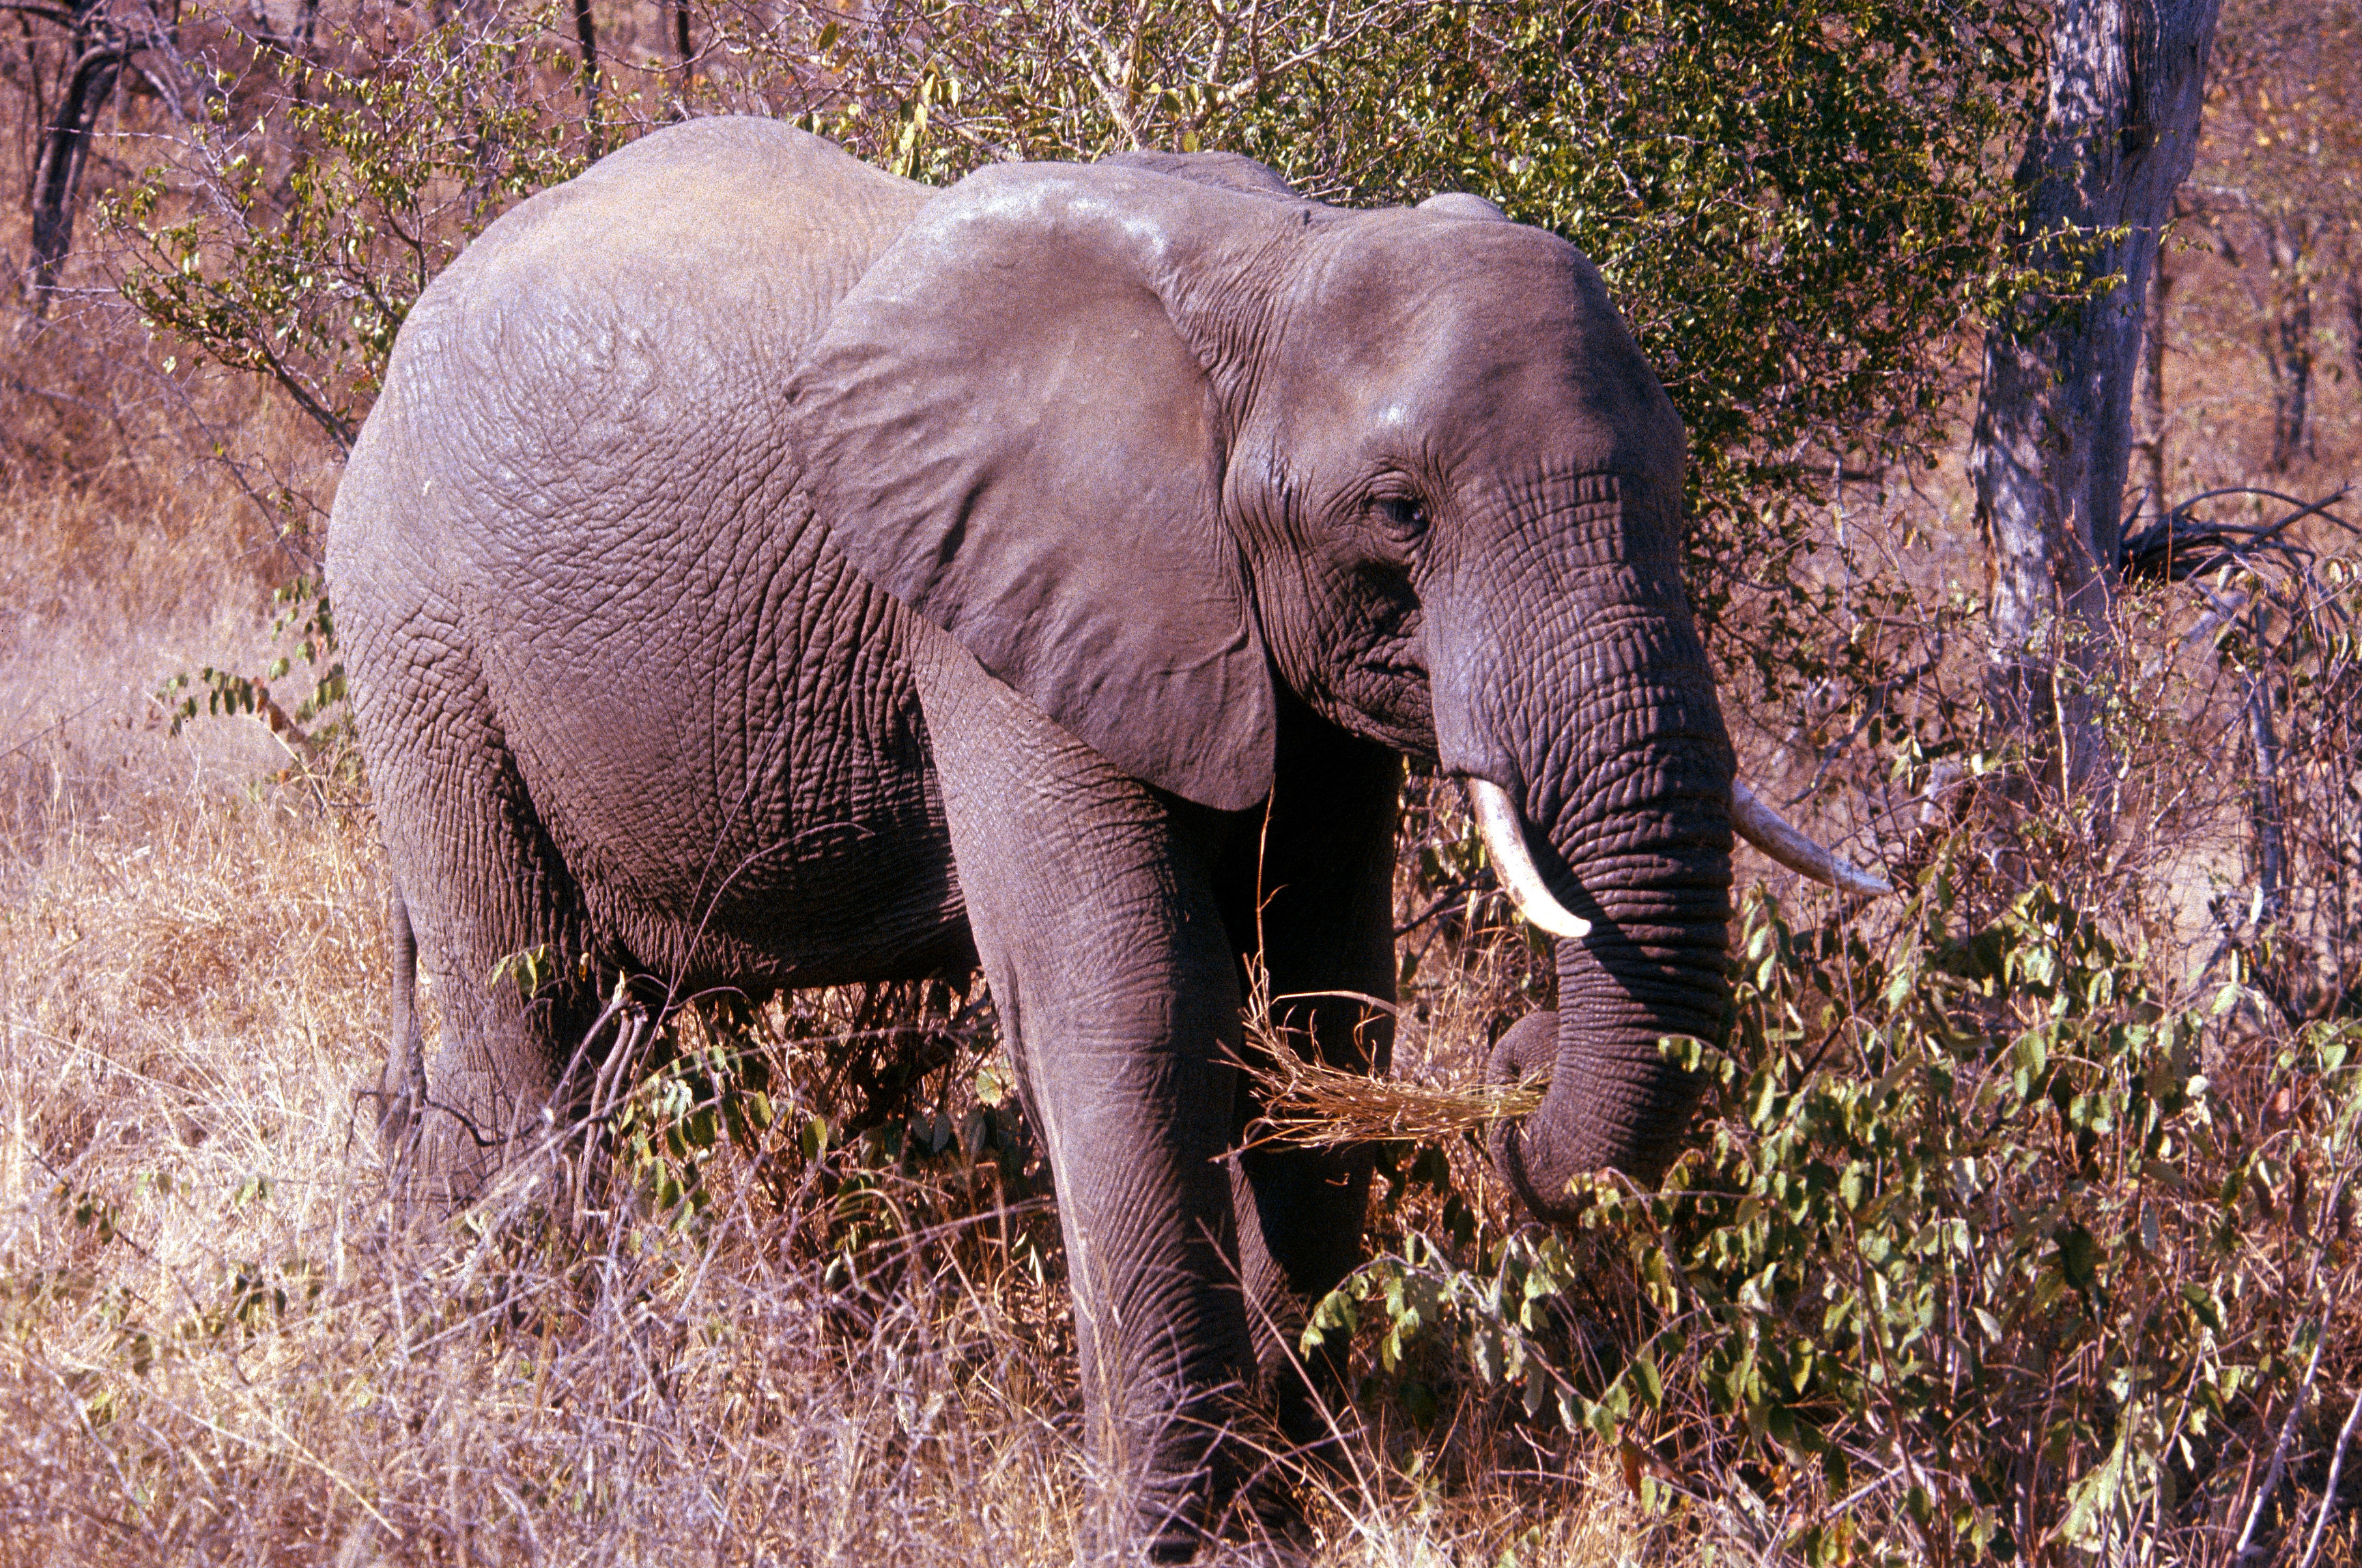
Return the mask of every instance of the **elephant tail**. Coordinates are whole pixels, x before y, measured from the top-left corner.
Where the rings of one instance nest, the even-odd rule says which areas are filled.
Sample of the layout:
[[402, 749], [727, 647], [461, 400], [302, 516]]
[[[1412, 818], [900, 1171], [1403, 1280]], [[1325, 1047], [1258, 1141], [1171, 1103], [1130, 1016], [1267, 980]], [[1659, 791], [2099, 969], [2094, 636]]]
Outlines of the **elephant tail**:
[[387, 929], [391, 974], [391, 1021], [389, 1051], [378, 1092], [380, 1138], [390, 1163], [398, 1170], [407, 1163], [426, 1095], [423, 1042], [416, 1013], [417, 943], [399, 879], [390, 885]]

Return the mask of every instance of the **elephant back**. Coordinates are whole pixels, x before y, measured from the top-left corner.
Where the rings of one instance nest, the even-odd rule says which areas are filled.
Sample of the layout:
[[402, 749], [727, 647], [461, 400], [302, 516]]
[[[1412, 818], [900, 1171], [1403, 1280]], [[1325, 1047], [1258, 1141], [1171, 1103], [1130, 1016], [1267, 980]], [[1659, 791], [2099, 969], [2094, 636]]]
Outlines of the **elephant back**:
[[[769, 424], [772, 397], [843, 297], [933, 193], [866, 166], [823, 139], [770, 120], [719, 116], [656, 131], [502, 216], [420, 294], [398, 337], [382, 393], [361, 436], [331, 521], [331, 558], [435, 547], [491, 480], [514, 527], [582, 526], [601, 513], [657, 501], [648, 459], [732, 425], [741, 432]], [[468, 536], [480, 542], [489, 530], [477, 520]]]
[[771, 120], [717, 116], [665, 127], [605, 158], [574, 180], [544, 191], [498, 220], [424, 292], [404, 328], [389, 380], [402, 376], [404, 362], [449, 347], [502, 341], [513, 347], [540, 327], [561, 336], [568, 327], [638, 319], [653, 326], [664, 317], [694, 310], [707, 329], [731, 321], [760, 332], [769, 351], [790, 360], [821, 330], [836, 304], [933, 193], [928, 188], [865, 165], [826, 140]]
[[[438, 746], [495, 756], [531, 825], [600, 931], [649, 967], [685, 974], [752, 930], [736, 973], [809, 978], [840, 953], [936, 941], [955, 897], [943, 886], [922, 788], [917, 701], [899, 663], [899, 612], [830, 550], [798, 487], [784, 413], [790, 371], [843, 296], [932, 193], [859, 164], [826, 142], [769, 121], [700, 120], [655, 133], [502, 218], [420, 298], [340, 489], [331, 524], [330, 569], [364, 739], [373, 763]], [[740, 908], [850, 911], [835, 922], [735, 920]], [[440, 755], [394, 768], [431, 780], [454, 767]], [[705, 874], [715, 863], [736, 867], [720, 899]]]

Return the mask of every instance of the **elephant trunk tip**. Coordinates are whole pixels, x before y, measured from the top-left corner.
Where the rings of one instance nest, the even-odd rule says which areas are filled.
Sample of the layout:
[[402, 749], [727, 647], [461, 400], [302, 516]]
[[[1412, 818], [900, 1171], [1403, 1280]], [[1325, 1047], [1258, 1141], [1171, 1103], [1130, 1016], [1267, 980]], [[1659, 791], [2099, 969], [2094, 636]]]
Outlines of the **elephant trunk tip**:
[[[1529, 1117], [1495, 1121], [1487, 1135], [1487, 1151], [1498, 1175], [1529, 1213], [1549, 1225], [1573, 1225], [1586, 1205], [1572, 1187], [1579, 1178], [1615, 1169], [1644, 1187], [1653, 1184], [1671, 1162], [1672, 1150], [1639, 1146], [1610, 1150], [1615, 1140], [1606, 1127], [1594, 1124], [1567, 1103], [1569, 1086], [1562, 1085]], [[1559, 1055], [1560, 1015], [1543, 1009], [1518, 1020], [1497, 1042], [1486, 1065], [1486, 1081], [1497, 1086], [1527, 1083], [1539, 1071], [1551, 1066]]]

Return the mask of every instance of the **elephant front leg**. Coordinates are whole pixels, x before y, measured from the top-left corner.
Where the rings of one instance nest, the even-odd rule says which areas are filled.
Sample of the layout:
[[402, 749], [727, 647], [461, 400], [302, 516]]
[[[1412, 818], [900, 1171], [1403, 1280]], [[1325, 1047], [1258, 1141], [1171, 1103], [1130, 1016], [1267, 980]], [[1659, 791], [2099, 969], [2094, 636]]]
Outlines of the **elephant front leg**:
[[1225, 1149], [1232, 1121], [1240, 993], [1211, 880], [1212, 850], [1232, 824], [1131, 780], [985, 675], [964, 652], [943, 641], [916, 663], [966, 906], [1007, 1041], [1054, 1174], [1076, 1310], [1103, 1555], [1190, 1556], [1236, 1484], [1238, 1445], [1230, 1439], [1253, 1359], [1239, 1287]]
[[[1349, 735], [1292, 702], [1284, 709], [1276, 778], [1267, 822], [1260, 834], [1233, 847], [1222, 877], [1226, 917], [1246, 965], [1268, 987], [1272, 1041], [1333, 1068], [1383, 1075], [1392, 1054], [1393, 1019], [1360, 998], [1390, 1004], [1396, 995], [1392, 889], [1401, 761], [1391, 750]], [[1297, 1350], [1311, 1307], [1361, 1262], [1374, 1150], [1367, 1145], [1311, 1149], [1265, 1143], [1243, 1151], [1233, 1166], [1242, 1267], [1261, 1380], [1286, 1436], [1299, 1448], [1319, 1448], [1332, 1439], [1342, 1386], [1341, 1342], [1335, 1337], [1307, 1364]], [[1260, 1108], [1252, 1093], [1241, 1094], [1240, 1135]]]

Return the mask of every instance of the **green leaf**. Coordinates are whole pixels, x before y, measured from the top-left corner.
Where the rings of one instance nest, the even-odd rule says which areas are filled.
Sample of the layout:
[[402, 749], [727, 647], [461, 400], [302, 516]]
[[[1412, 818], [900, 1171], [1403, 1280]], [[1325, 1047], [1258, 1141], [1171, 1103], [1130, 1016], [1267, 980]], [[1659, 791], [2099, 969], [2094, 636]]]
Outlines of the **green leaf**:
[[2057, 1237], [2060, 1267], [2069, 1284], [2087, 1296], [2098, 1288], [2101, 1254], [2100, 1245], [2089, 1231], [2079, 1223], [2063, 1228]]

